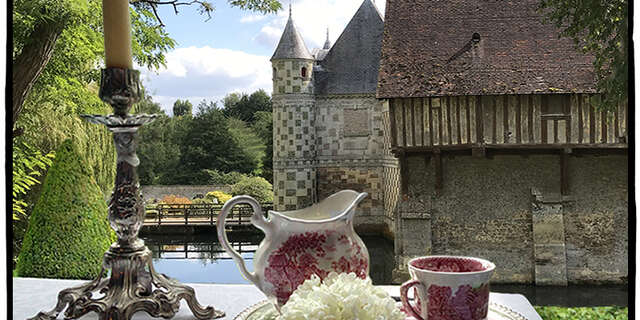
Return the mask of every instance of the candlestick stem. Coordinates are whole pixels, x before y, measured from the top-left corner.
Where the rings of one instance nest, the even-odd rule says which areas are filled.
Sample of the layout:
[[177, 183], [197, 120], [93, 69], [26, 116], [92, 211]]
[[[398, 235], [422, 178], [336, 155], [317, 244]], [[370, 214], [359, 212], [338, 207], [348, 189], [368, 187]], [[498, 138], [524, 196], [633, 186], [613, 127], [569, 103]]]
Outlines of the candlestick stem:
[[[106, 125], [113, 133], [117, 156], [117, 163], [115, 187], [110, 199], [108, 219], [118, 238], [105, 253], [101, 272], [95, 280], [77, 287], [69, 288], [61, 291], [58, 296], [58, 303], [52, 311], [39, 313], [31, 319], [55, 319], [67, 304], [65, 319], [76, 319], [91, 311], [98, 312], [100, 319], [130, 319], [136, 311], [145, 311], [154, 317], [171, 318], [178, 312], [181, 300], [185, 299], [195, 317], [202, 320], [223, 317], [225, 313], [210, 306], [204, 307], [199, 304], [192, 288], [155, 271], [152, 262], [152, 253], [138, 237], [138, 232], [144, 221], [144, 203], [140, 194], [137, 170], [139, 160], [135, 152], [137, 144], [137, 131], [143, 124], [153, 121], [157, 115], [132, 115], [128, 113], [131, 107], [140, 98], [139, 71], [120, 68], [103, 69], [99, 97], [114, 107], [114, 115], [82, 115], [89, 122]], [[110, 270], [110, 278], [102, 278]]]

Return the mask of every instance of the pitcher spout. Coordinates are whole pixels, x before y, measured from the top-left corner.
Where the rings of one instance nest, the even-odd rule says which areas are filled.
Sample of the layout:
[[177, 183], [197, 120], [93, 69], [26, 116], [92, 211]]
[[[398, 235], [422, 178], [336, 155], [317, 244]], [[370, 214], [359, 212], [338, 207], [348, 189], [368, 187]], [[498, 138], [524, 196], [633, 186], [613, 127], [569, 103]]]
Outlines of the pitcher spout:
[[278, 216], [279, 218], [293, 222], [318, 223], [325, 223], [342, 220], [352, 220], [357, 205], [368, 195], [365, 191], [361, 193], [353, 190], [342, 190], [307, 208], [297, 210], [281, 212], [274, 211], [270, 211], [270, 216]]

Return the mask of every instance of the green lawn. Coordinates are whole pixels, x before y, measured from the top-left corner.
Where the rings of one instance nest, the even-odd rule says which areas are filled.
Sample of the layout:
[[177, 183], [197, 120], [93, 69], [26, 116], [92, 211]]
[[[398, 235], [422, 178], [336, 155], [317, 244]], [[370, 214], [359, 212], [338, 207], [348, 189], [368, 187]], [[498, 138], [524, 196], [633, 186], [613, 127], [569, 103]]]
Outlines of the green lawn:
[[543, 307], [535, 306], [535, 310], [539, 313], [543, 320], [562, 320], [569, 319], [592, 320], [613, 320], [628, 319], [628, 307], [588, 307], [576, 308], [554, 307]]

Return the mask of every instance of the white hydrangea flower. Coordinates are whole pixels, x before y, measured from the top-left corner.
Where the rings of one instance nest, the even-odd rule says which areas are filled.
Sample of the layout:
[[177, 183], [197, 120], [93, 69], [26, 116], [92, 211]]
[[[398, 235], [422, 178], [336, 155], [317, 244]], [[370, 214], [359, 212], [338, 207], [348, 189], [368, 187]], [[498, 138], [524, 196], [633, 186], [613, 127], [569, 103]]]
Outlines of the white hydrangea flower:
[[283, 320], [405, 320], [405, 314], [397, 308], [394, 300], [383, 289], [373, 286], [370, 278], [360, 279], [353, 273], [339, 273], [331, 272], [322, 282], [319, 277], [314, 275], [298, 287], [290, 297], [288, 301], [281, 309], [282, 314], [276, 319]]

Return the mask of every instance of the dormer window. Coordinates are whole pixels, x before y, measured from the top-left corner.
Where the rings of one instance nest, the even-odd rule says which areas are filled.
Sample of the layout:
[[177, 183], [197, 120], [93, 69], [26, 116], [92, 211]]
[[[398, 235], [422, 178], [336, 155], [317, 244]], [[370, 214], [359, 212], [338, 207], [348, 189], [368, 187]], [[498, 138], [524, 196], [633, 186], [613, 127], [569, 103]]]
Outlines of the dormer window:
[[307, 69], [306, 67], [302, 67], [301, 72], [301, 77], [306, 78], [307, 76]]

